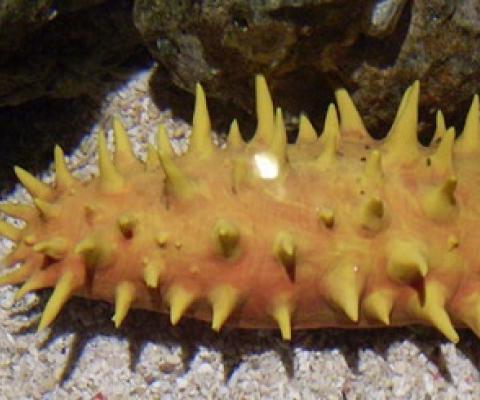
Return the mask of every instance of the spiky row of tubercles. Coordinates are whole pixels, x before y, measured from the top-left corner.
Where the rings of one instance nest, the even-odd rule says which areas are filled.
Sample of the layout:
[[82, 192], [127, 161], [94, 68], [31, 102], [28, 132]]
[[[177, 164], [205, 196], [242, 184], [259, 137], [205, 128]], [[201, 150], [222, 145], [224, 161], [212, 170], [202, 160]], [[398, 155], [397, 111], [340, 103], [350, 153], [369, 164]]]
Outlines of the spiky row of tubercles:
[[455, 140], [454, 128], [446, 129], [441, 111], [437, 115], [437, 128], [432, 145], [425, 149], [417, 143], [418, 81], [406, 90], [389, 134], [381, 142], [370, 137], [348, 93], [342, 88], [335, 93], [337, 106], [329, 105], [323, 131], [319, 137], [305, 115], [301, 115], [297, 143], [287, 144], [281, 109], [274, 109], [264, 77], [256, 76], [257, 134], [248, 144], [243, 141], [236, 120], [232, 123], [225, 150], [212, 144], [210, 122], [204, 92], [198, 84], [189, 152], [181, 157], [174, 156], [164, 127], [158, 128], [157, 148], [149, 145], [145, 162], [136, 159], [119, 118], [112, 120], [116, 151], [111, 159], [103, 132], [98, 133], [98, 176], [85, 184], [71, 177], [60, 146], [54, 147], [56, 182], [49, 186], [19, 167], [14, 168], [18, 178], [32, 196], [33, 204], [2, 203], [1, 212], [27, 222], [23, 230], [1, 221], [0, 234], [18, 244], [3, 263], [13, 268], [0, 278], [0, 284], [22, 284], [15, 297], [20, 298], [29, 291], [54, 287], [39, 324], [40, 330], [51, 324], [69, 298], [76, 295], [115, 303], [114, 324], [119, 327], [132, 306], [169, 313], [173, 325], [184, 315], [210, 321], [214, 331], [226, 324], [252, 328], [279, 327], [283, 338], [290, 339], [292, 328], [397, 326], [416, 323], [433, 325], [454, 343], [459, 339], [454, 326], [469, 326], [480, 336], [480, 270], [476, 230], [480, 225], [480, 193], [476, 188], [480, 179], [480, 148], [479, 103], [475, 95], [461, 138]]

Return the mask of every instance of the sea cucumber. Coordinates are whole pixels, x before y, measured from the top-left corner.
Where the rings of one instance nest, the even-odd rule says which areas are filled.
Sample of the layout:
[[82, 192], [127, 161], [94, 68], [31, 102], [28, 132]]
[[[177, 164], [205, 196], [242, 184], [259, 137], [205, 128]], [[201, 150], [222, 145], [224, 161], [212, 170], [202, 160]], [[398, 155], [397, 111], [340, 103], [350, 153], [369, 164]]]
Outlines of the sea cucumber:
[[0, 285], [23, 284], [15, 295], [17, 299], [34, 290], [54, 287], [40, 319], [39, 330], [49, 326], [73, 295], [115, 303], [113, 322], [118, 328], [132, 306], [169, 314], [172, 325], [187, 316], [211, 322], [212, 330], [219, 331], [224, 324], [248, 328], [279, 328], [283, 339], [290, 340], [293, 329], [330, 327], [363, 328], [422, 324], [434, 326], [453, 343], [460, 340], [455, 328], [468, 326], [480, 337], [480, 259], [476, 232], [480, 224], [480, 136], [478, 96], [474, 96], [462, 133], [456, 141], [454, 128], [447, 129], [442, 113], [438, 111], [436, 133], [429, 147], [420, 146], [417, 139], [419, 81], [407, 88], [387, 137], [381, 140], [371, 138], [347, 90], [335, 90], [336, 104], [329, 105], [323, 131], [319, 137], [306, 116], [301, 115], [296, 143], [288, 145], [281, 108], [274, 108], [264, 76], [256, 76], [256, 107], [258, 123], [254, 138], [246, 144], [236, 121], [232, 122], [225, 149], [213, 144], [205, 94], [198, 83], [189, 150], [184, 156], [174, 156], [164, 126], [158, 127], [157, 148], [149, 146], [145, 162], [135, 156], [119, 119], [112, 119], [116, 151], [111, 159], [103, 131], [98, 134], [98, 176], [85, 183], [71, 177], [61, 147], [54, 147], [55, 183], [48, 185], [17, 166], [16, 174], [33, 199], [31, 204], [2, 203], [1, 212], [27, 222], [23, 230], [0, 220], [0, 234], [17, 244], [3, 262], [10, 270], [0, 278]]

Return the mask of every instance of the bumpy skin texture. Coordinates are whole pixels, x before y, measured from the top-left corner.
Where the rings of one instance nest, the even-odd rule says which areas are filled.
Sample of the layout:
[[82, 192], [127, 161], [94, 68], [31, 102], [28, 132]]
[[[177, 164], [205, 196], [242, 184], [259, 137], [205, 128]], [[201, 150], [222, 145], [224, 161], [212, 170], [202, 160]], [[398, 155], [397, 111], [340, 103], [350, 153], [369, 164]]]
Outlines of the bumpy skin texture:
[[468, 326], [480, 335], [480, 270], [476, 229], [480, 221], [480, 195], [476, 188], [480, 180], [480, 138], [478, 100], [475, 96], [462, 135], [456, 142], [454, 128], [447, 130], [440, 112], [437, 116], [437, 129], [433, 143], [426, 149], [417, 144], [418, 81], [406, 91], [390, 133], [382, 142], [370, 138], [348, 94], [343, 89], [336, 92], [340, 123], [335, 105], [329, 107], [323, 132], [318, 138], [307, 118], [302, 115], [297, 143], [287, 145], [281, 110], [274, 110], [264, 78], [256, 77], [258, 128], [251, 143], [244, 143], [234, 121], [225, 150], [212, 145], [208, 113], [202, 88], [197, 84], [197, 95], [189, 153], [175, 158], [163, 127], [159, 129], [157, 150], [150, 146], [146, 163], [135, 158], [119, 120], [114, 120], [116, 151], [111, 161], [102, 132], [99, 136], [99, 176], [84, 184], [70, 177], [60, 147], [55, 149], [56, 182], [51, 188], [17, 167], [17, 175], [34, 199], [34, 205], [0, 204], [1, 211], [28, 222], [21, 232], [5, 222], [0, 225], [1, 234], [19, 243], [4, 264], [21, 266], [0, 278], [0, 284], [24, 283], [17, 297], [31, 290], [55, 287], [39, 326], [49, 326], [70, 296], [77, 295], [116, 303], [113, 321], [119, 327], [131, 306], [169, 313], [174, 325], [184, 315], [211, 321], [213, 329], [218, 330], [226, 323], [242, 327], [261, 328], [279, 326], [283, 338], [290, 339], [292, 329], [335, 326], [356, 328], [406, 325], [416, 323], [433, 325], [454, 342], [459, 341], [454, 326]]

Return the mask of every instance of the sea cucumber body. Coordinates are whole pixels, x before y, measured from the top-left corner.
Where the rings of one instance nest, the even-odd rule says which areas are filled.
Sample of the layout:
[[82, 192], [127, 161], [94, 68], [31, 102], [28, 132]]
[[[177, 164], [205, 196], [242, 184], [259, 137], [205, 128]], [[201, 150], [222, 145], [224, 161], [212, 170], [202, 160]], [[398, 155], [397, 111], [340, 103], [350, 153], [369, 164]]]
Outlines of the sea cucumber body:
[[197, 104], [191, 152], [175, 158], [165, 147], [165, 139], [159, 138], [159, 160], [151, 159], [145, 164], [132, 156], [122, 143], [122, 131], [117, 125], [117, 151], [112, 162], [100, 148], [100, 176], [86, 183], [65, 178], [50, 191], [41, 192], [23, 179], [31, 194], [53, 207], [35, 203], [38, 209], [26, 216], [27, 227], [14, 238], [19, 245], [6, 261], [10, 266], [20, 261], [29, 271], [2, 279], [4, 284], [27, 281], [25, 291], [57, 286], [46, 311], [47, 326], [71, 294], [116, 303], [115, 322], [119, 326], [130, 306], [168, 313], [175, 324], [183, 314], [211, 322], [216, 331], [224, 324], [253, 328], [280, 327], [283, 338], [290, 339], [290, 329], [338, 326], [355, 328], [405, 325], [417, 323], [434, 325], [452, 341], [459, 340], [453, 326], [468, 326], [480, 334], [480, 268], [476, 230], [480, 223], [480, 172], [478, 140], [464, 139], [463, 144], [453, 143], [454, 132], [439, 129], [437, 143], [427, 148], [410, 144], [411, 111], [418, 101], [418, 86], [411, 86], [388, 137], [380, 142], [369, 137], [361, 124], [350, 126], [344, 98], [339, 100], [340, 125], [333, 107], [329, 111], [323, 134], [317, 139], [302, 132], [296, 144], [287, 144], [280, 114], [269, 114], [269, 95], [261, 92], [259, 103], [267, 106], [267, 112], [259, 110], [260, 128], [265, 120], [274, 131], [258, 136], [250, 143], [232, 139], [225, 148], [211, 147], [208, 114]]

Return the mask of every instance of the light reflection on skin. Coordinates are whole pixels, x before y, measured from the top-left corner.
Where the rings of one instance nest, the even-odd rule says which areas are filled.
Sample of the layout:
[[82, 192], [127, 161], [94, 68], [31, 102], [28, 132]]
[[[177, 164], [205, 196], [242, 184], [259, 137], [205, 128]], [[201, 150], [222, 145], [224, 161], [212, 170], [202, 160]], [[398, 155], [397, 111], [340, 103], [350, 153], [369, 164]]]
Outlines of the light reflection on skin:
[[266, 152], [261, 152], [263, 153], [258, 153], [254, 155], [253, 160], [254, 167], [256, 172], [260, 178], [267, 180], [273, 180], [279, 176], [280, 168], [279, 164], [275, 156], [270, 153]]

